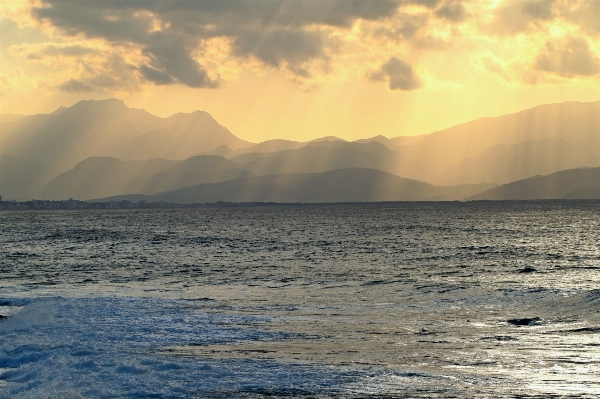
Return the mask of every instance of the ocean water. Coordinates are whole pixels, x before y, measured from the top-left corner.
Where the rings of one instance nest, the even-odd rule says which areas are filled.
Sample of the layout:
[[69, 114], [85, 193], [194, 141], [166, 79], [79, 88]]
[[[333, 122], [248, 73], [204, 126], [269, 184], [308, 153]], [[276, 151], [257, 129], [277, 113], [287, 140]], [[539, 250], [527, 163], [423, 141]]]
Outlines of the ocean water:
[[267, 398], [292, 397], [321, 398], [451, 398], [474, 397], [507, 398], [559, 397], [592, 398], [600, 396], [600, 203], [545, 203], [400, 204], [151, 210], [0, 212], [0, 314], [7, 317], [0, 320], [0, 398]]

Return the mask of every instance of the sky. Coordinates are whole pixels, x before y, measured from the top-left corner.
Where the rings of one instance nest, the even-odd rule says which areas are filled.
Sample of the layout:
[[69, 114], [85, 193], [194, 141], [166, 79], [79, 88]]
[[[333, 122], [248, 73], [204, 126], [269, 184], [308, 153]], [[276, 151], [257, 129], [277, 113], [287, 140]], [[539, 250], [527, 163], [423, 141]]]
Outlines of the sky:
[[389, 137], [424, 134], [481, 117], [503, 115], [546, 103], [600, 100], [600, 0], [3, 0], [0, 4], [0, 113], [24, 114], [48, 113], [61, 106], [69, 106], [81, 100], [119, 98], [132, 107], [165, 117], [178, 112], [207, 111], [237, 136], [253, 143], [275, 138], [303, 141], [331, 135], [350, 140], [381, 135]]

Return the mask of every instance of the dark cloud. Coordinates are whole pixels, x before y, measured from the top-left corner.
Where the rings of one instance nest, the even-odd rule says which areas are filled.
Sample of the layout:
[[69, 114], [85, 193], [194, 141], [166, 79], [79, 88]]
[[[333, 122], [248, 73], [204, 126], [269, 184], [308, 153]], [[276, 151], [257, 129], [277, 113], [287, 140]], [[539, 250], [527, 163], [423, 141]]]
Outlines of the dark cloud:
[[318, 32], [306, 32], [298, 30], [275, 30], [265, 33], [251, 32], [238, 38], [234, 43], [234, 54], [241, 56], [254, 56], [269, 65], [278, 67], [283, 59], [293, 65], [299, 65], [305, 60], [317, 58], [327, 58], [324, 49], [324, 36]]
[[578, 7], [571, 9], [564, 13], [566, 18], [579, 25], [587, 32], [595, 35], [600, 34], [600, 1], [596, 0], [580, 0], [578, 3]]
[[140, 72], [145, 79], [157, 85], [166, 85], [175, 83], [174, 79], [166, 72], [157, 70], [146, 65], [142, 65], [140, 68]]
[[444, 4], [435, 11], [436, 17], [444, 19], [456, 23], [465, 21], [468, 17], [468, 14], [462, 2], [458, 1], [451, 1]]
[[549, 72], [562, 77], [587, 76], [597, 75], [600, 71], [600, 60], [591, 52], [587, 41], [577, 38], [572, 38], [566, 42], [558, 45], [551, 42], [547, 43], [545, 52], [539, 55], [535, 63], [536, 69], [542, 71]]
[[51, 44], [28, 46], [23, 46], [17, 50], [23, 53], [28, 60], [43, 60], [47, 58], [58, 60], [64, 57], [70, 57], [71, 71], [75, 71], [71, 79], [55, 87], [62, 91], [69, 92], [79, 92], [102, 91], [118, 89], [131, 90], [137, 90], [139, 86], [137, 74], [140, 68], [126, 61], [119, 52], [109, 48], [98, 48], [79, 45], [59, 45], [51, 43]]
[[[179, 83], [192, 87], [216, 87], [219, 82], [210, 78], [208, 72], [191, 55], [201, 44], [203, 40], [224, 36], [232, 39], [233, 55], [240, 57], [253, 57], [269, 65], [278, 67], [285, 63], [291, 72], [296, 71], [301, 75], [307, 73], [302, 64], [314, 59], [326, 59], [326, 27], [350, 27], [357, 19], [374, 20], [384, 19], [395, 14], [398, 7], [407, 1], [397, 0], [150, 0], [42, 0], [43, 7], [33, 8], [33, 16], [40, 20], [48, 21], [71, 35], [83, 34], [88, 37], [102, 38], [114, 43], [134, 43], [140, 45], [144, 54], [148, 57], [149, 65], [139, 65], [138, 70], [145, 79], [160, 84]], [[409, 2], [427, 6], [436, 5], [439, 1], [427, 0]], [[155, 29], [158, 22], [160, 29]]]
[[522, 12], [532, 18], [537, 19], [548, 20], [553, 18], [554, 14], [552, 9], [554, 4], [556, 3], [556, 0], [538, 0], [534, 1], [528, 1], [524, 2], [521, 6]]
[[377, 72], [373, 73], [369, 78], [373, 81], [385, 81], [389, 82], [389, 88], [392, 90], [399, 90], [408, 91], [417, 89], [421, 86], [421, 82], [418, 76], [414, 72], [412, 67], [407, 63], [395, 57], [393, 57], [385, 63]]
[[587, 33], [595, 35], [600, 34], [600, 0], [524, 0], [520, 1], [512, 0], [507, 0], [498, 9], [495, 14], [495, 18], [491, 27], [492, 32], [499, 34], [516, 34], [526, 30], [533, 24], [558, 19], [566, 20], [579, 26]]
[[440, 36], [434, 31], [428, 29], [436, 19], [440, 19], [447, 23], [454, 24], [466, 22], [470, 16], [464, 5], [464, 0], [425, 0], [421, 1], [407, 1], [402, 4], [420, 5], [424, 8], [416, 12], [407, 12], [401, 8], [399, 12], [394, 16], [392, 24], [386, 24], [373, 29], [372, 33], [375, 38], [381, 38], [394, 41], [398, 43], [403, 42], [410, 44], [411, 47], [422, 50], [444, 50], [448, 48], [451, 43], [447, 37]]
[[211, 88], [218, 86], [218, 82], [210, 79], [206, 70], [199, 65], [191, 56], [191, 48], [185, 44], [185, 39], [176, 36], [161, 32], [150, 34], [143, 52], [150, 58], [157, 69], [161, 69], [167, 74], [181, 83], [187, 86], [196, 88], [207, 87]]
[[510, 35], [519, 33], [526, 30], [531, 24], [540, 21], [553, 19], [555, 15], [553, 10], [556, 0], [525, 0], [515, 1], [511, 0], [505, 2], [503, 6], [499, 7], [495, 14], [494, 19], [490, 28], [493, 33]]
[[374, 36], [397, 41], [409, 41], [418, 37], [421, 29], [427, 26], [429, 22], [428, 14], [414, 14], [400, 13], [395, 21], [396, 23], [393, 28], [385, 27], [381, 27], [374, 32]]
[[94, 89], [89, 85], [85, 83], [75, 79], [71, 79], [66, 82], [60, 85], [59, 88], [62, 92], [77, 93], [90, 92]]
[[441, 2], [441, 0], [405, 0], [404, 3], [407, 4], [419, 5], [432, 9], [438, 6]]
[[450, 43], [445, 37], [438, 36], [427, 29], [433, 16], [428, 13], [409, 14], [400, 12], [396, 17], [392, 26], [383, 26], [379, 27], [372, 32], [373, 36], [386, 41], [390, 40], [399, 43], [403, 42], [409, 44], [413, 48], [421, 50], [444, 50], [448, 48]]

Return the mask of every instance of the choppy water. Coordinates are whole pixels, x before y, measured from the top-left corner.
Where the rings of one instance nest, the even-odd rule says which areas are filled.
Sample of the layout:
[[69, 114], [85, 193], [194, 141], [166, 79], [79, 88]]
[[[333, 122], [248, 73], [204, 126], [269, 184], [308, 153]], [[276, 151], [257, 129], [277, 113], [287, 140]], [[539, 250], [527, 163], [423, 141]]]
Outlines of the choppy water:
[[309, 397], [314, 398], [465, 397], [600, 397], [600, 203], [546, 204], [439, 204], [239, 208], [235, 209], [0, 213], [0, 313], [9, 317], [0, 322], [0, 398], [117, 398]]

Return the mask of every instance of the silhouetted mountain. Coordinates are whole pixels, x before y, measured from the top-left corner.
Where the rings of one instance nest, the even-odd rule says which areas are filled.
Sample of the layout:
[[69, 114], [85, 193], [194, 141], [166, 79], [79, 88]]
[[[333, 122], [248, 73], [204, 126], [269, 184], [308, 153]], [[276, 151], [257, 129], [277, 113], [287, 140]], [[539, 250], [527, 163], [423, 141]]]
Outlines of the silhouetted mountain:
[[136, 192], [143, 193], [156, 193], [164, 191], [170, 191], [184, 187], [196, 185], [204, 183], [213, 183], [249, 177], [253, 175], [250, 171], [244, 170], [242, 166], [223, 157], [209, 155], [192, 157], [165, 171], [155, 175], [146, 182], [144, 189]]
[[269, 153], [282, 151], [296, 149], [300, 148], [306, 145], [307, 143], [295, 141], [279, 139], [274, 139], [272, 140], [268, 140], [255, 145], [237, 150], [236, 155], [255, 152], [260, 153]]
[[61, 174], [30, 194], [32, 198], [51, 200], [66, 199], [70, 198], [77, 199], [83, 199], [96, 198], [100, 196], [115, 195], [126, 193], [141, 193], [151, 178], [158, 173], [163, 172], [182, 162], [157, 158], [145, 161], [124, 161], [109, 157], [92, 157], [76, 164], [73, 169]]
[[27, 199], [34, 198], [51, 200], [72, 198], [82, 200], [101, 197], [134, 193], [145, 194], [152, 194], [204, 183], [211, 183], [249, 177], [253, 174], [242, 169], [240, 165], [222, 157], [214, 156], [196, 156], [183, 161], [168, 160], [157, 158], [145, 161], [125, 161], [109, 157], [91, 157], [79, 163], [72, 169], [59, 175], [38, 189], [30, 193]]
[[101, 101], [82, 101], [57, 114], [27, 116], [11, 122], [2, 124], [1, 141], [3, 151], [22, 158], [40, 162], [59, 172], [70, 169], [75, 163], [92, 156], [110, 156], [125, 159], [145, 159], [159, 157], [182, 159], [226, 145], [234, 150], [251, 144], [237, 138], [205, 112], [198, 111], [188, 114], [177, 114], [167, 118], [156, 117], [143, 110], [129, 108], [120, 100], [112, 99]]
[[64, 112], [69, 109], [69, 107], [61, 106], [51, 113], [53, 115], [58, 115]]
[[584, 167], [600, 166], [600, 143], [580, 142], [573, 142], [555, 138], [550, 139], [534, 140], [516, 144], [493, 146], [475, 157], [468, 158], [448, 168], [445, 174], [433, 180], [441, 184], [475, 183], [486, 181], [503, 184], [533, 176], [550, 174], [557, 171]]
[[42, 184], [49, 178], [47, 168], [43, 165], [6, 154], [0, 155], [0, 194], [3, 200], [11, 200], [20, 199], [35, 188]]
[[544, 176], [537, 176], [496, 187], [466, 199], [470, 200], [514, 200], [580, 198], [584, 195], [590, 195], [594, 193], [600, 185], [600, 168], [583, 168], [562, 171]]
[[314, 139], [313, 139], [307, 142], [308, 143], [312, 143], [331, 142], [347, 142], [346, 140], [339, 138], [335, 136], [326, 136]]
[[273, 139], [236, 150], [233, 150], [225, 146], [219, 147], [205, 154], [222, 156], [228, 158], [232, 158], [242, 154], [259, 153], [273, 153], [297, 149], [310, 145], [320, 145], [318, 146], [329, 145], [332, 143], [341, 144], [345, 143], [366, 144], [373, 142], [382, 144], [390, 149], [398, 148], [402, 145], [414, 142], [423, 136], [398, 137], [393, 139], [389, 139], [383, 136], [378, 136], [368, 139], [361, 139], [351, 142], [332, 136], [328, 136], [312, 140], [307, 142], [303, 142], [280, 139]]
[[230, 158], [236, 155], [238, 155], [238, 151], [242, 151], [240, 150], [236, 151], [231, 149], [225, 145], [222, 145], [212, 150], [204, 152], [197, 155], [212, 155], [221, 156], [226, 158]]
[[565, 196], [564, 199], [600, 199], [600, 185], [596, 187], [577, 190], [574, 191]]
[[392, 172], [399, 155], [378, 142], [371, 142], [363, 144], [338, 141], [322, 141], [308, 144], [298, 149], [268, 153], [249, 153], [236, 156], [231, 159], [257, 175], [300, 173], [315, 173], [347, 168], [369, 168]]
[[396, 150], [400, 148], [404, 145], [410, 144], [416, 142], [427, 135], [409, 136], [403, 136], [392, 138], [391, 139], [381, 135], [380, 135], [369, 138], [356, 140], [355, 139], [354, 143], [368, 143], [373, 141], [378, 142], [393, 150]]
[[26, 116], [27, 115], [25, 115], [7, 113], [5, 114], [0, 114], [0, 124], [14, 121], [22, 118]]
[[11, 123], [3, 125], [2, 134], [2, 145], [5, 151], [26, 159], [35, 159], [58, 171], [65, 170], [71, 167], [77, 162], [94, 155], [110, 155], [119, 149], [123, 138], [137, 135], [155, 127], [160, 119], [140, 110], [129, 110], [122, 101], [115, 100], [104, 101], [81, 101], [58, 115], [37, 115], [26, 117]]
[[205, 153], [202, 155], [216, 155], [228, 158], [232, 158], [238, 155], [257, 152], [258, 153], [269, 153], [301, 148], [308, 143], [281, 139], [273, 139], [246, 147], [235, 150], [233, 150], [226, 146], [221, 146], [211, 151]]
[[[402, 155], [394, 172], [399, 175], [439, 183], [444, 179], [444, 172], [458, 163], [469, 157], [476, 157], [489, 148], [500, 145], [510, 145], [529, 141], [556, 138], [568, 141], [584, 142], [596, 148], [600, 143], [600, 101], [587, 103], [573, 102], [543, 105], [513, 114], [496, 117], [483, 118], [420, 137], [417, 141], [402, 146], [396, 149]], [[474, 163], [470, 167], [477, 169], [484, 166]], [[536, 164], [537, 160], [532, 157], [529, 161], [530, 165]], [[502, 166], [485, 166], [489, 169], [498, 169]], [[483, 181], [494, 181], [489, 177], [482, 177]], [[455, 178], [454, 182], [463, 181]], [[577, 154], [568, 157], [576, 158]], [[532, 165], [526, 168], [534, 169]], [[485, 160], [485, 156], [479, 159]]]
[[207, 113], [202, 111], [196, 111], [190, 114], [179, 113], [163, 119], [156, 129], [147, 132], [135, 138], [128, 143], [128, 151], [120, 156], [126, 159], [145, 159], [152, 156], [164, 157], [174, 159], [184, 159], [223, 146], [233, 149], [238, 149], [252, 144], [236, 137]]
[[[38, 185], [63, 172], [68, 173], [41, 190], [35, 190], [31, 194], [61, 195], [69, 190], [73, 198], [111, 195], [101, 192], [104, 187], [111, 193], [135, 192], [148, 193], [202, 183], [215, 182], [257, 175], [315, 173], [351, 168], [370, 168], [437, 185], [488, 182], [503, 183], [569, 168], [600, 165], [600, 102], [544, 105], [510, 115], [480, 119], [427, 135], [388, 139], [382, 136], [350, 142], [331, 136], [305, 143], [288, 140], [274, 140], [253, 144], [237, 138], [205, 112], [199, 111], [162, 118], [150, 114], [143, 110], [128, 108], [121, 100], [82, 101], [69, 108], [62, 107], [49, 115], [21, 116], [1, 124], [0, 145], [3, 151], [19, 158], [45, 165], [45, 179], [30, 184]], [[227, 164], [223, 158], [190, 160], [168, 173], [166, 169], [149, 173], [150, 168], [112, 161], [107, 170], [123, 174], [111, 183], [102, 170], [82, 169], [86, 162], [71, 171], [72, 166], [90, 157], [97, 156], [131, 160], [160, 158], [182, 160], [200, 154], [211, 154], [229, 158], [232, 164]], [[78, 173], [90, 181], [84, 189], [71, 191], [68, 181], [78, 181]], [[101, 185], [94, 187], [93, 178], [100, 179]], [[22, 195], [27, 183], [15, 192]], [[164, 172], [163, 177], [153, 175]]]
[[[291, 142], [283, 139], [262, 143], [236, 151], [221, 149], [216, 153], [245, 165], [248, 169], [257, 174], [317, 172], [348, 167], [367, 167], [386, 171], [399, 175], [440, 184], [469, 184], [488, 181], [504, 183], [540, 174], [544, 174], [575, 167], [598, 165], [600, 157], [596, 155], [600, 146], [600, 102], [588, 103], [569, 103], [544, 105], [510, 115], [480, 119], [427, 135], [398, 137], [390, 139], [383, 136], [377, 136], [348, 143], [334, 137], [326, 137], [311, 143]], [[372, 149], [365, 155], [358, 152], [363, 144], [379, 143], [393, 151], [382, 152], [382, 158], [373, 157]], [[335, 147], [328, 150], [306, 149], [313, 145], [323, 146], [332, 142]], [[343, 153], [349, 148], [355, 148], [353, 152]], [[356, 147], [344, 147], [345, 143]]]
[[124, 200], [138, 201], [142, 199], [149, 201], [164, 201], [176, 203], [195, 203], [224, 201], [233, 202], [353, 202], [378, 201], [450, 200], [458, 199], [485, 189], [490, 185], [453, 186], [440, 187], [417, 181], [403, 178], [384, 172], [372, 169], [352, 168], [320, 173], [312, 173], [288, 175], [284, 174], [253, 177], [212, 184], [203, 184], [150, 196], [120, 196], [102, 199], [106, 201], [113, 200]]

